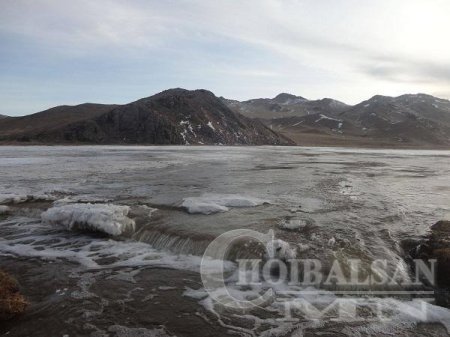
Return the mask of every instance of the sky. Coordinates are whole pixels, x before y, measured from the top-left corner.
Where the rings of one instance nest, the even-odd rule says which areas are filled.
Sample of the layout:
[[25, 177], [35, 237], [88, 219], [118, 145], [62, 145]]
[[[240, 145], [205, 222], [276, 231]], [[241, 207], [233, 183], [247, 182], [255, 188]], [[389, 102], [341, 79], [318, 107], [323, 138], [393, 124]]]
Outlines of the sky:
[[407, 93], [427, 93], [443, 98], [450, 98], [450, 1], [444, 0], [121, 0], [0, 0], [0, 114], [15, 116], [26, 115], [58, 105], [88, 102], [125, 104], [170, 88], [209, 89], [219, 96], [241, 100], [262, 97], [273, 97], [282, 91], [312, 99], [331, 97], [353, 105], [377, 94], [395, 96]]

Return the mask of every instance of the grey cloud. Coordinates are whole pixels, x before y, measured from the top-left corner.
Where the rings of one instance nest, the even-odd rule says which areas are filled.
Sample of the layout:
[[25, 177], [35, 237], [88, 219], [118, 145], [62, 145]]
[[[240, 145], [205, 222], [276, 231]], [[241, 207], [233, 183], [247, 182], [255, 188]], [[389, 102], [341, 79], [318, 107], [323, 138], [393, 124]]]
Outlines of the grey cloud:
[[391, 57], [381, 56], [379, 57], [371, 57], [369, 62], [359, 68], [360, 70], [372, 77], [379, 78], [391, 81], [398, 82], [434, 83], [436, 82], [443, 83], [450, 83], [450, 64], [445, 64], [426, 61], [420, 61], [407, 59], [403, 59], [399, 57]]

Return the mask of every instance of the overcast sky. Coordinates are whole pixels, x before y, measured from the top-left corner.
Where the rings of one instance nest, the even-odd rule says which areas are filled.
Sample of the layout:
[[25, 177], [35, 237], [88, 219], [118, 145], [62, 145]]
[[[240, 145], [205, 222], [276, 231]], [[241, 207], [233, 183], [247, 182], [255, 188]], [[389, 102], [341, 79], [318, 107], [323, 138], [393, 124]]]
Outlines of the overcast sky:
[[171, 87], [183, 87], [188, 89], [207, 88], [219, 96], [241, 100], [259, 97], [272, 97], [283, 91], [312, 99], [330, 97], [352, 104], [367, 99], [375, 94], [392, 95], [423, 92], [450, 99], [450, 0], [140, 0], [130, 1], [108, 0], [0, 0], [0, 114], [15, 115], [30, 114], [59, 104], [76, 104], [84, 102], [126, 103]]

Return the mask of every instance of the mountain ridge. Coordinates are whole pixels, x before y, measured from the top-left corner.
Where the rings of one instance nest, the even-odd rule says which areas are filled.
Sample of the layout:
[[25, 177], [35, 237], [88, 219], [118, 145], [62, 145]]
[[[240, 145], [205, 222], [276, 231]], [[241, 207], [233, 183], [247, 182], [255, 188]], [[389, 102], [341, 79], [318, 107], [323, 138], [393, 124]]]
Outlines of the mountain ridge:
[[224, 102], [231, 108], [247, 117], [254, 118], [260, 118], [265, 119], [301, 116], [321, 111], [327, 111], [342, 112], [350, 106], [342, 102], [330, 98], [326, 98], [315, 100], [309, 100], [303, 97], [285, 93], [281, 93], [273, 98], [259, 98], [243, 101], [231, 100], [223, 98]]
[[0, 118], [0, 142], [67, 144], [74, 143], [107, 144], [184, 144], [249, 145], [327, 145], [386, 147], [450, 147], [450, 101], [425, 94], [406, 94], [394, 97], [377, 95], [352, 106], [330, 98], [313, 100], [287, 93], [281, 93], [272, 98], [259, 98], [243, 101], [232, 100], [216, 96], [210, 91], [204, 89], [190, 90], [174, 88], [123, 105], [86, 103], [74, 106], [64, 105], [26, 116]]
[[105, 105], [89, 103], [75, 106], [59, 106], [29, 116], [10, 118], [0, 121], [0, 141], [7, 142], [17, 141], [25, 143], [30, 142], [64, 144], [69, 143], [116, 144], [196, 144], [251, 145], [293, 145], [292, 141], [268, 128], [259, 121], [250, 119], [231, 110], [211, 92], [203, 89], [190, 91], [185, 89], [177, 88], [166, 90], [152, 96], [143, 98], [124, 105]]
[[289, 104], [279, 104], [280, 100], [275, 98], [242, 101], [244, 102], [224, 100], [233, 109], [249, 117], [258, 119], [274, 130], [292, 139], [299, 145], [331, 145], [340, 144], [360, 146], [376, 146], [382, 143], [385, 147], [389, 143], [392, 147], [409, 146], [450, 146], [450, 101], [425, 94], [406, 94], [395, 97], [391, 96], [375, 95], [369, 99], [352, 106], [339, 101], [327, 98], [316, 100], [306, 100], [293, 102]]

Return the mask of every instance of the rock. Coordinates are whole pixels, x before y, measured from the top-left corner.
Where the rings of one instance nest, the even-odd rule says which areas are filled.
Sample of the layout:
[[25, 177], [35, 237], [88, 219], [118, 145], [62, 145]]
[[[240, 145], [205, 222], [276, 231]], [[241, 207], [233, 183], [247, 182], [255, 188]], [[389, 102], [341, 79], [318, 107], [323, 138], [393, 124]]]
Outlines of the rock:
[[438, 286], [447, 288], [450, 287], [450, 221], [444, 220], [438, 222], [431, 227], [431, 232], [425, 242], [420, 244], [409, 253], [413, 259], [423, 259], [428, 260], [433, 259], [437, 259], [436, 270], [436, 280]]
[[439, 221], [431, 227], [431, 231], [432, 230], [434, 234], [443, 233], [447, 233], [447, 235], [450, 235], [450, 221], [446, 220], [443, 220]]
[[27, 301], [25, 299], [19, 292], [18, 284], [16, 280], [5, 272], [0, 271], [0, 320], [6, 320], [11, 318], [17, 315], [24, 313], [28, 305]]

